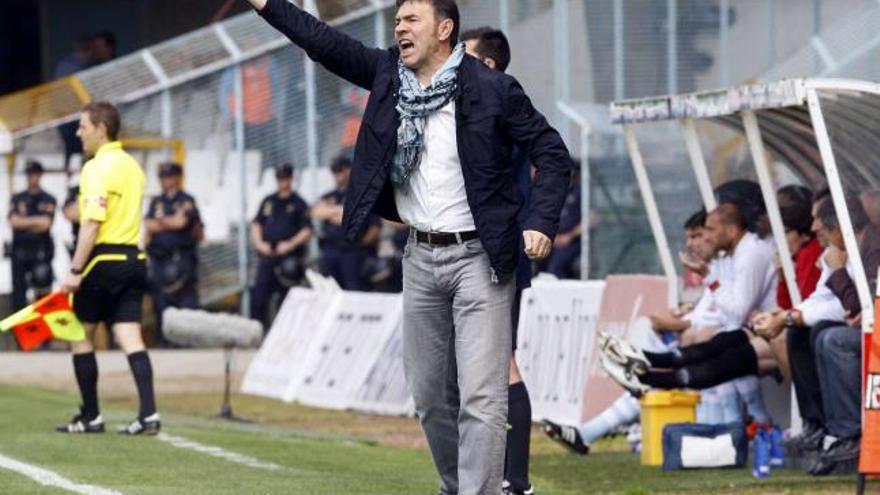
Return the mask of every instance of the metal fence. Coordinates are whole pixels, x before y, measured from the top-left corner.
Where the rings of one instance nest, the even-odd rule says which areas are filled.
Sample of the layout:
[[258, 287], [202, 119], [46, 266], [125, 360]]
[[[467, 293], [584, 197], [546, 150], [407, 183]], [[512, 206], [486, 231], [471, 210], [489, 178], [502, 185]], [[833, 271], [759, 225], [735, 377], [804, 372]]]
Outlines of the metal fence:
[[[813, 39], [829, 34], [825, 44], [840, 68], [847, 56], [834, 50], [838, 45], [851, 52], [874, 38], [845, 35], [834, 30], [845, 19], [859, 19], [866, 34], [877, 24], [877, 2], [870, 0], [460, 0], [463, 29], [487, 25], [502, 27], [512, 40], [513, 60], [509, 71], [520, 80], [537, 106], [560, 129], [574, 155], [584, 163], [585, 209], [591, 208], [589, 276], [602, 277], [609, 273], [659, 271], [645, 215], [621, 140], [608, 121], [604, 103], [614, 99], [712, 88], [759, 78], [792, 54], [808, 62], [791, 62], [785, 75], [809, 75], [828, 67]], [[261, 170], [288, 161], [303, 169], [298, 179], [299, 192], [310, 202], [332, 185], [326, 165], [335, 155], [351, 150], [367, 94], [323, 70], [255, 14], [247, 13], [75, 75], [90, 98], [120, 103], [127, 137], [155, 137], [181, 141], [186, 147], [187, 188], [198, 198], [206, 225], [201, 285], [203, 299], [210, 300], [241, 289], [248, 281], [247, 223], [262, 196], [273, 190], [273, 180], [264, 180]], [[304, 7], [367, 45], [388, 46], [393, 42], [394, 0], [352, 0], [329, 2], [306, 0]], [[19, 160], [40, 155], [50, 167], [60, 168], [58, 125], [76, 118], [78, 99], [63, 106], [53, 101], [37, 120], [14, 132]], [[658, 194], [668, 198], [670, 225], [678, 225], [692, 208], [685, 197], [696, 190], [685, 181], [684, 148], [673, 152], [658, 133], [652, 159]], [[173, 153], [161, 146], [133, 150], [148, 170], [148, 194], [157, 194], [156, 165]], [[870, 51], [847, 66], [865, 68], [874, 52]], [[730, 140], [723, 136], [708, 136], [701, 130], [701, 137], [721, 146]], [[56, 238], [70, 237], [67, 227], [56, 221]], [[65, 98], [70, 101], [70, 87], [63, 87]], [[798, 54], [802, 47], [815, 55]]]

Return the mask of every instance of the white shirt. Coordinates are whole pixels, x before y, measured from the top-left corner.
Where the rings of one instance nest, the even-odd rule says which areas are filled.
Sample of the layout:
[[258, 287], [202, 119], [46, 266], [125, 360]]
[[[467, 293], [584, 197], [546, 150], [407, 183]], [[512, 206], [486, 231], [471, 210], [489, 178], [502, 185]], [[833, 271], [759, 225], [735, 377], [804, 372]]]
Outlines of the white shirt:
[[402, 187], [395, 187], [395, 199], [398, 212], [404, 223], [421, 231], [430, 232], [462, 232], [475, 230], [475, 223], [468, 203], [457, 145], [455, 114], [455, 102], [451, 102], [428, 117], [424, 134], [424, 144], [419, 165], [410, 177], [408, 183]]
[[[813, 326], [821, 321], [830, 321], [841, 322], [845, 321], [846, 313], [841, 302], [827, 286], [827, 282], [834, 271], [829, 268], [824, 260], [824, 255], [820, 259], [822, 271], [814, 292], [805, 300], [795, 308], [801, 312], [802, 318], [806, 326]], [[851, 273], [851, 268], [848, 262], [846, 266], [847, 271]]]
[[716, 294], [715, 301], [721, 313], [722, 322], [720, 330], [734, 330], [742, 328], [751, 312], [758, 310], [770, 310], [776, 306], [775, 298], [777, 282], [777, 276], [774, 264], [775, 251], [772, 245], [762, 240], [752, 233], [747, 233], [740, 241], [730, 256], [730, 263], [722, 263], [719, 277], [720, 287]]
[[723, 326], [723, 318], [716, 302], [716, 296], [715, 292], [720, 289], [720, 283], [719, 279], [721, 274], [723, 263], [729, 263], [729, 257], [712, 259], [708, 265], [709, 271], [703, 282], [704, 290], [702, 295], [692, 311], [685, 315], [683, 319], [690, 321], [694, 328], [719, 327]]

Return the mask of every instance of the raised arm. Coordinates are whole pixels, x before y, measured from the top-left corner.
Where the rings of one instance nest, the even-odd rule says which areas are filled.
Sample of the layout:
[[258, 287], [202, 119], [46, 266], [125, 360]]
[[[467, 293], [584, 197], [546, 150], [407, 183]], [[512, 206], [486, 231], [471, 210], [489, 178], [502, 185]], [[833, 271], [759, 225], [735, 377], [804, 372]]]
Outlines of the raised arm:
[[523, 227], [524, 230], [535, 230], [553, 239], [557, 233], [561, 211], [568, 191], [573, 163], [566, 147], [558, 132], [549, 124], [543, 115], [534, 108], [529, 98], [517, 81], [510, 77], [507, 88], [505, 115], [506, 131], [510, 137], [519, 144], [536, 168], [530, 199], [530, 211]]
[[248, 0], [251, 4], [266, 21], [298, 46], [304, 49], [309, 57], [336, 75], [369, 91], [375, 78], [377, 64], [384, 52], [376, 48], [367, 48], [360, 42], [310, 15], [287, 0]]

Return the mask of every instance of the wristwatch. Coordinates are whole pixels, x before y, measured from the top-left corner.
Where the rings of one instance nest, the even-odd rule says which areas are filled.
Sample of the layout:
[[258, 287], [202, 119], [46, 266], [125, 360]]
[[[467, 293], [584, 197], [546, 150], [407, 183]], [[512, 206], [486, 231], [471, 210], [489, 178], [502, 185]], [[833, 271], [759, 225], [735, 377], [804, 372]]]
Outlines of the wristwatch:
[[796, 323], [794, 319], [794, 313], [792, 310], [788, 310], [785, 314], [785, 326], [788, 327], [793, 327], [797, 324]]
[[83, 274], [83, 270], [72, 267], [69, 269], [70, 274], [78, 276]]

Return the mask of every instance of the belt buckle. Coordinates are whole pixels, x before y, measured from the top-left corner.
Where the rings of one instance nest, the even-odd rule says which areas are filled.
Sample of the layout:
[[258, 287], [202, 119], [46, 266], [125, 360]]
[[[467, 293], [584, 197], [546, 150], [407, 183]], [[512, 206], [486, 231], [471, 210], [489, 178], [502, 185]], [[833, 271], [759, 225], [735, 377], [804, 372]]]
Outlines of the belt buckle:
[[427, 242], [428, 245], [433, 245], [432, 233], [430, 232], [426, 232]]

